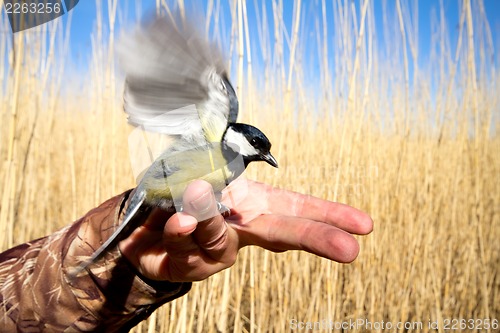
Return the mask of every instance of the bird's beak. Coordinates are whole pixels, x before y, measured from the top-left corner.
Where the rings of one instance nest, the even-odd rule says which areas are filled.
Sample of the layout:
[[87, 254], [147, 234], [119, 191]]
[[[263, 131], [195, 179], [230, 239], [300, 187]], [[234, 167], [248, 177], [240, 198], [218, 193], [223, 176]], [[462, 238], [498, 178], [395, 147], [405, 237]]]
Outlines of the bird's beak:
[[276, 160], [272, 155], [270, 152], [269, 153], [261, 155], [262, 160], [266, 162], [272, 166], [276, 168], [278, 168], [278, 164]]

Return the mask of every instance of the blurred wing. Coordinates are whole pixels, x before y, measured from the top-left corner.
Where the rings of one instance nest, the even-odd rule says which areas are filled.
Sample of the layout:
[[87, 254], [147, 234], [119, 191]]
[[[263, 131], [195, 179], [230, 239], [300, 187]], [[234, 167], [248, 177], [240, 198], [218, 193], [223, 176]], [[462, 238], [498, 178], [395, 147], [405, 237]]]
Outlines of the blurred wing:
[[223, 58], [219, 50], [208, 42], [196, 29], [178, 16], [172, 17], [156, 18], [153, 22], [140, 28], [133, 33], [122, 37], [117, 49], [121, 64], [126, 74], [124, 97], [124, 108], [129, 117], [129, 122], [136, 126], [143, 126], [148, 130], [171, 135], [180, 135], [195, 140], [220, 141], [229, 121], [236, 118], [238, 111], [237, 99], [233, 89], [226, 77]]

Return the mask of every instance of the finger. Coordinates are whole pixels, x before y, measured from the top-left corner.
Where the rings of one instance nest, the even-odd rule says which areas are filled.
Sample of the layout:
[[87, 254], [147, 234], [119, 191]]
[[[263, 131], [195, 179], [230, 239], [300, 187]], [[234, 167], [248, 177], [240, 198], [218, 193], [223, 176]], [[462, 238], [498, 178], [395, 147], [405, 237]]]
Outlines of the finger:
[[[198, 224], [197, 218], [183, 212], [172, 215], [165, 226], [163, 234], [163, 245], [159, 254], [151, 251], [146, 255], [142, 257], [143, 267], [149, 267], [148, 276], [155, 280], [166, 280], [179, 282], [184, 281], [195, 281], [204, 279], [215, 273], [217, 263], [212, 263], [210, 259], [203, 256], [197, 243], [194, 239], [192, 234]], [[145, 264], [149, 261], [149, 265]]]
[[242, 241], [242, 245], [257, 245], [272, 251], [303, 250], [328, 259], [343, 263], [348, 263], [353, 261], [357, 256], [359, 252], [359, 245], [355, 238], [350, 234], [336, 227], [308, 219], [297, 217], [292, 217], [273, 215], [263, 215], [247, 224], [233, 226], [237, 231]]
[[161, 280], [165, 278], [164, 268], [169, 265], [167, 255], [178, 260], [185, 261], [185, 258], [191, 254], [197, 252], [198, 247], [191, 237], [191, 233], [195, 230], [197, 223], [196, 219], [189, 215], [181, 213], [177, 213], [169, 218], [167, 222], [159, 217], [155, 218], [162, 223], [165, 227], [162, 233], [155, 228], [151, 228], [144, 225], [138, 228], [126, 239], [120, 243], [120, 250], [125, 257], [144, 275], [155, 280]]
[[183, 212], [177, 213], [172, 216], [165, 225], [163, 233], [163, 240], [164, 248], [170, 257], [185, 257], [199, 249], [197, 244], [193, 239], [192, 234], [198, 224], [197, 220], [192, 216], [186, 213]]
[[156, 260], [155, 268], [153, 276], [158, 279], [166, 279], [170, 281], [193, 281], [202, 280], [215, 273], [229, 266], [229, 265], [216, 261], [205, 255], [198, 243], [193, 236], [194, 232], [199, 224], [196, 218], [184, 212], [173, 215], [164, 228], [164, 250], [166, 250], [166, 255], [158, 256], [151, 260]]
[[231, 241], [229, 234], [232, 230], [229, 229], [224, 219], [218, 211], [216, 199], [212, 188], [210, 184], [204, 181], [199, 180], [191, 183], [186, 190], [183, 197], [183, 202], [184, 212], [191, 215], [196, 218], [199, 222], [197, 227], [192, 236], [196, 241], [199, 247], [212, 259], [233, 264], [237, 253], [237, 245], [231, 246]]
[[289, 215], [328, 223], [351, 233], [360, 234], [369, 234], [373, 229], [373, 222], [369, 215], [361, 211], [350, 206], [321, 199], [308, 195], [276, 188], [256, 182], [250, 185], [252, 192], [267, 200], [267, 204], [271, 213], [282, 215]]
[[369, 215], [357, 209], [344, 204], [327, 201], [308, 195], [304, 195], [299, 193], [286, 191], [286, 195], [276, 195], [276, 191], [274, 191], [270, 198], [270, 205], [277, 208], [279, 214], [283, 214], [286, 212], [285, 207], [290, 206], [294, 216], [301, 217], [318, 221], [322, 221], [331, 224], [351, 233], [360, 234], [369, 234], [373, 229], [373, 222]]

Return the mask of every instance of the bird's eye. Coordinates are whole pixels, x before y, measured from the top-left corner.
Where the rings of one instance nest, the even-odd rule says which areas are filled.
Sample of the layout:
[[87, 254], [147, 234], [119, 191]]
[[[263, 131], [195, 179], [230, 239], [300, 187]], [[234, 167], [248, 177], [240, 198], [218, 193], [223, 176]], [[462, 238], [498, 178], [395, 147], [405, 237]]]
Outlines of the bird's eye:
[[258, 140], [256, 138], [252, 138], [251, 141], [252, 146], [256, 146], [258, 142]]

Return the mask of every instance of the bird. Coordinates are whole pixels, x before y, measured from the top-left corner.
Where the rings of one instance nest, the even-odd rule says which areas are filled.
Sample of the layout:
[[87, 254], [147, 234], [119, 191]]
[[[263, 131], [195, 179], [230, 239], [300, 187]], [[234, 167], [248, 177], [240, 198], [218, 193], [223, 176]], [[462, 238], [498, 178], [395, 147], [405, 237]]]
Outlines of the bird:
[[[262, 131], [252, 125], [236, 122], [239, 109], [238, 99], [224, 66], [224, 58], [219, 48], [210, 42], [193, 25], [194, 19], [189, 20], [178, 13], [166, 16], [153, 18], [152, 22], [141, 26], [135, 31], [123, 37], [117, 47], [117, 51], [121, 65], [126, 74], [124, 92], [124, 110], [127, 114], [129, 123], [150, 132], [157, 132], [173, 137], [173, 142], [151, 165], [143, 174], [136, 188], [132, 193], [123, 221], [109, 238], [86, 260], [69, 275], [75, 276], [100, 259], [144, 222], [151, 211], [157, 207], [170, 212], [176, 211], [182, 201], [183, 190], [192, 180], [201, 179], [208, 181], [219, 200], [223, 189], [242, 174], [250, 162], [263, 161], [276, 168], [278, 164], [271, 152], [271, 142]], [[229, 210], [219, 202], [219, 210], [224, 213]]]

